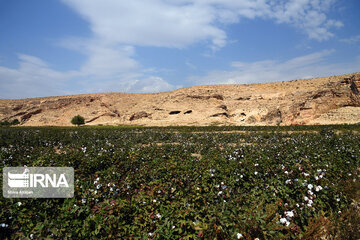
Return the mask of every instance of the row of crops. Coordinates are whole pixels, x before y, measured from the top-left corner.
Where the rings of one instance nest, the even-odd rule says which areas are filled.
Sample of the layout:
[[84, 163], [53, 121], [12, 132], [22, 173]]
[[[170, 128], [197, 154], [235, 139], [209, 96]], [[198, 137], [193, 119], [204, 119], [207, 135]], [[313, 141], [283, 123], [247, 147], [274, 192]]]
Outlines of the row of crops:
[[113, 127], [33, 128], [0, 128], [0, 168], [12, 166], [42, 166], [75, 167], [75, 197], [68, 199], [6, 199], [0, 196], [0, 238], [16, 239], [20, 238], [35, 239], [43, 238], [56, 239], [291, 239], [358, 239], [360, 226], [359, 195], [360, 126], [348, 125], [347, 126], [271, 127], [243, 128], [231, 127], [117, 128]]

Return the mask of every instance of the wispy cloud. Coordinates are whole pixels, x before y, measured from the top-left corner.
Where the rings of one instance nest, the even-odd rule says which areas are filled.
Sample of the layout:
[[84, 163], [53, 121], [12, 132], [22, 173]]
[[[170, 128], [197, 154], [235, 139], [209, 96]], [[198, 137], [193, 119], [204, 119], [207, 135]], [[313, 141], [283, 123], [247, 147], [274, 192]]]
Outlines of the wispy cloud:
[[49, 95], [61, 95], [65, 93], [65, 86], [70, 79], [79, 75], [77, 71], [61, 72], [50, 69], [44, 61], [36, 57], [22, 54], [18, 54], [19, 62], [19, 67], [15, 69], [0, 66], [0, 98], [16, 98], [31, 97]]
[[216, 84], [246, 84], [268, 82], [284, 81], [316, 77], [342, 74], [359, 71], [360, 58], [346, 62], [334, 64], [327, 64], [325, 59], [335, 51], [333, 50], [325, 50], [307, 55], [298, 57], [284, 61], [280, 61], [268, 60], [252, 62], [234, 62], [230, 65], [235, 69], [230, 71], [210, 71], [206, 76], [192, 76], [187, 80], [193, 84], [199, 85]]
[[187, 60], [185, 63], [186, 65], [187, 66], [192, 69], [194, 70], [197, 69], [196, 65], [192, 64], [191, 62]]
[[350, 44], [354, 44], [360, 42], [360, 35], [355, 35], [357, 36], [353, 36], [349, 38], [345, 38], [340, 40], [342, 42], [344, 42]]
[[[131, 64], [120, 62], [115, 62], [122, 58], [117, 56], [116, 53], [109, 53], [109, 59], [96, 60], [90, 59], [90, 61], [85, 63], [82, 68], [74, 71], [63, 72], [54, 70], [44, 61], [36, 57], [22, 54], [18, 54], [19, 60], [19, 66], [16, 68], [0, 67], [0, 98], [24, 98], [76, 94], [102, 92], [155, 92], [172, 90], [182, 86], [175, 86], [167, 82], [160, 77], [150, 75], [137, 72], [137, 68]], [[99, 61], [99, 65], [96, 65], [96, 61]], [[111, 66], [106, 66], [107, 62]], [[118, 66], [123, 68], [117, 69]], [[93, 65], [94, 69], [90, 69]], [[96, 55], [91, 56], [96, 58]], [[106, 74], [109, 71], [110, 75]], [[107, 55], [100, 55], [103, 57]]]

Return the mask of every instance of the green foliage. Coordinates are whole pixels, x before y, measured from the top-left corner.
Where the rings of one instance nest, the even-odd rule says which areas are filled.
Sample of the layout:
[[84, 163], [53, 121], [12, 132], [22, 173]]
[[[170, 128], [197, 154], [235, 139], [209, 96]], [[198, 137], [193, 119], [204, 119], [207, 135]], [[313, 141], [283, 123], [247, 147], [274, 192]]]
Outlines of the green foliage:
[[16, 125], [20, 124], [19, 120], [17, 119], [13, 119], [15, 120], [11, 121], [11, 125]]
[[85, 118], [79, 115], [75, 116], [74, 116], [71, 121], [72, 124], [75, 125], [79, 126], [80, 125], [84, 125], [85, 123]]
[[18, 119], [15, 119], [10, 122], [6, 120], [1, 122], [0, 121], [0, 126], [8, 126], [21, 124], [20, 123]]
[[45, 238], [56, 239], [236, 239], [241, 233], [244, 239], [358, 239], [359, 219], [359, 190], [360, 126], [327, 126], [325, 131], [320, 134], [324, 127], [315, 126], [301, 127], [248, 128], [243, 133], [240, 127], [146, 128], [121, 127], [49, 128], [0, 128], [0, 172], [7, 166], [66, 166], [75, 168], [75, 197], [70, 199], [6, 199], [0, 196], [0, 206], [7, 206], [0, 209], [0, 239], [41, 239]]

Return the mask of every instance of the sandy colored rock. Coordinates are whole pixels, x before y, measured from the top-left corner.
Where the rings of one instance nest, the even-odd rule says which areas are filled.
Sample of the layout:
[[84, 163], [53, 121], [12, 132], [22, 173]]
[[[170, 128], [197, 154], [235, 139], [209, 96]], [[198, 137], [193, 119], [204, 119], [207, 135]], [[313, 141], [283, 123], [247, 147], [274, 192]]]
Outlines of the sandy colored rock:
[[149, 94], [112, 93], [90, 94], [13, 100], [0, 99], [0, 121], [18, 119], [25, 126], [70, 126], [71, 118], [76, 115], [80, 115], [86, 118], [86, 125], [135, 125], [158, 126], [183, 125], [293, 125], [312, 124], [331, 124], [354, 123], [360, 122], [360, 73], [284, 82], [244, 85], [220, 85], [198, 86], [180, 89], [174, 91]]

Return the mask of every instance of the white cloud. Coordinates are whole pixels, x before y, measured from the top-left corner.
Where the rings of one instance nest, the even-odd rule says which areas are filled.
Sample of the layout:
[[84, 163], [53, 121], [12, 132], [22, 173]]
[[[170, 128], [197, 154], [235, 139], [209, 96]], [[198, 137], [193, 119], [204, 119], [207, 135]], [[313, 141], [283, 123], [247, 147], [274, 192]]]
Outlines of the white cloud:
[[64, 94], [64, 85], [66, 81], [78, 75], [77, 71], [59, 72], [48, 68], [46, 63], [40, 59], [30, 55], [19, 54], [19, 67], [15, 69], [0, 66], [0, 83], [1, 87], [0, 94], [0, 98], [16, 98], [31, 97], [49, 95], [60, 95]]
[[142, 93], [157, 92], [161, 92], [173, 90], [179, 88], [183, 87], [180, 85], [175, 86], [168, 83], [161, 78], [159, 77], [151, 76], [147, 78], [142, 80], [137, 81], [129, 90], [128, 92], [138, 92]]
[[284, 81], [332, 75], [338, 75], [347, 73], [351, 73], [359, 71], [360, 57], [357, 58], [348, 62], [333, 64], [326, 64], [326, 57], [332, 54], [335, 50], [325, 50], [307, 55], [298, 57], [285, 61], [280, 61], [268, 60], [252, 62], [234, 62], [230, 65], [235, 69], [231, 71], [212, 71], [204, 76], [193, 76], [188, 79], [192, 84], [200, 85], [215, 84], [246, 84], [268, 82]]
[[20, 63], [20, 64], [24, 65], [29, 65], [41, 67], [47, 67], [47, 63], [46, 63], [40, 59], [36, 57], [28, 55], [22, 54], [18, 54], [18, 58], [21, 60]]
[[[137, 72], [136, 62], [131, 59], [123, 59], [122, 53], [131, 53], [133, 50], [125, 48], [114, 52], [110, 49], [108, 54], [100, 54], [101, 59], [97, 59], [97, 54], [92, 54], [88, 61], [84, 64], [82, 68], [76, 71], [61, 72], [51, 69], [46, 62], [36, 57], [22, 54], [18, 54], [19, 60], [19, 68], [11, 68], [0, 66], [0, 98], [15, 98], [38, 97], [99, 92], [148, 92], [169, 91], [181, 86], [175, 86], [158, 77]], [[106, 53], [108, 51], [101, 51]], [[105, 74], [108, 72], [112, 74]]]
[[350, 44], [354, 44], [358, 42], [360, 42], [360, 35], [358, 35], [348, 38], [342, 39], [339, 41], [344, 42]]
[[91, 28], [96, 37], [108, 43], [117, 43], [133, 45], [183, 48], [200, 41], [209, 41], [212, 48], [217, 49], [226, 45], [227, 37], [225, 31], [221, 29], [219, 23], [227, 24], [239, 22], [241, 18], [256, 18], [271, 19], [279, 23], [289, 24], [304, 31], [310, 38], [318, 40], [325, 40], [333, 36], [329, 28], [343, 26], [340, 21], [330, 19], [325, 15], [336, 0], [190, 0], [154, 0], [150, 1], [146, 0], [105, 0], [101, 1], [93, 0], [62, 0], [68, 5], [83, 16], [91, 24]]
[[138, 68], [138, 63], [130, 57], [133, 55], [133, 47], [127, 46], [122, 47], [108, 46], [96, 45], [94, 44], [89, 46], [88, 58], [82, 67], [81, 70], [84, 74], [89, 75], [93, 75], [101, 77], [106, 76], [113, 76], [117, 74], [125, 72], [129, 72]]
[[210, 24], [215, 21], [215, 14], [214, 9], [208, 6], [204, 5], [200, 7], [193, 4], [183, 4], [180, 2], [175, 2], [155, 0], [151, 1], [144, 0], [126, 1], [109, 0], [99, 1], [77, 0], [65, 0], [63, 1], [73, 8], [91, 23], [91, 28], [95, 35], [106, 42], [146, 46], [169, 47], [181, 48], [201, 40], [211, 39], [213, 46], [222, 47], [225, 43], [225, 32]]

